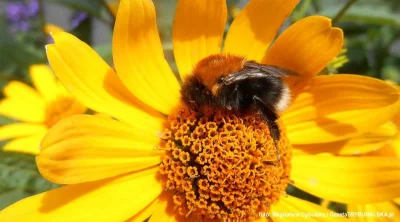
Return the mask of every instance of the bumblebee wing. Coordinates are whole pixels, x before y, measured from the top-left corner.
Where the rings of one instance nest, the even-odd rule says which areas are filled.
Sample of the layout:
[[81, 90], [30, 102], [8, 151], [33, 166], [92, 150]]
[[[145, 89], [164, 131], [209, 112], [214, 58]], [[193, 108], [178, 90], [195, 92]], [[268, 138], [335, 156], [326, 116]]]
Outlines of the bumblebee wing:
[[242, 69], [237, 72], [233, 73], [230, 74], [222, 79], [224, 84], [227, 85], [233, 84], [233, 83], [247, 79], [261, 78], [265, 78], [266, 77], [271, 76], [279, 78], [286, 77], [290, 75], [293, 76], [299, 76], [298, 74], [293, 71], [283, 68], [276, 66], [259, 64], [255, 62], [250, 61], [245, 63]]
[[277, 77], [297, 76], [300, 76], [297, 73], [289, 69], [272, 65], [269, 65], [259, 64], [255, 62], [249, 61], [244, 64], [244, 68], [253, 69], [263, 72], [263, 73]]

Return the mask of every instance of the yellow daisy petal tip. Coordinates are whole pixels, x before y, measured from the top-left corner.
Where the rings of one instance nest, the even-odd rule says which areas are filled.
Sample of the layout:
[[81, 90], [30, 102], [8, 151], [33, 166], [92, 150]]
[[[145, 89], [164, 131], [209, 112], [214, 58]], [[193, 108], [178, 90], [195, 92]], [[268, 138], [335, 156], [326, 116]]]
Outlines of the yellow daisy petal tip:
[[144, 0], [136, 0], [134, 1], [122, 1], [119, 7], [114, 29], [112, 44], [112, 51], [114, 64], [118, 75], [123, 83], [134, 96], [150, 107], [168, 115], [173, 107], [179, 103], [179, 84], [170, 67], [164, 55], [156, 21], [156, 10], [152, 1]]
[[66, 32], [62, 32], [64, 31], [60, 32], [51, 32], [50, 35], [53, 39], [55, 44], [59, 43], [61, 41], [62, 35], [66, 34]]
[[328, 18], [328, 17], [316, 15], [317, 16], [309, 16], [322, 21], [320, 22], [322, 23], [326, 23], [326, 27], [328, 27], [327, 29], [333, 33], [335, 37], [339, 37], [341, 45], [342, 46], [343, 46], [344, 34], [342, 29], [338, 27], [334, 27], [332, 23], [332, 19]]
[[[44, 64], [33, 64], [29, 66], [29, 72], [31, 73], [37, 70], [45, 68], [46, 70], [48, 67], [48, 65]], [[46, 46], [45, 47], [46, 49]]]
[[45, 46], [46, 55], [48, 51], [48, 48], [52, 46], [53, 45], [55, 44], [48, 44], [46, 45]]
[[[226, 36], [223, 51], [231, 54], [243, 56], [249, 60], [253, 60], [259, 62], [264, 56], [266, 52], [285, 20], [291, 13], [300, 0], [288, 0], [284, 1], [278, 0], [272, 0], [268, 1], [262, 0], [253, 0], [248, 3], [238, 14], [232, 23]], [[266, 21], [268, 21], [268, 26], [266, 27]]]
[[56, 32], [60, 32], [64, 31], [64, 29], [56, 25], [52, 24], [46, 24], [44, 27], [45, 34], [46, 32], [49, 35], [51, 35], [51, 33]]
[[332, 19], [329, 18], [324, 16], [316, 15], [315, 16], [311, 16], [304, 18], [307, 19], [311, 19], [316, 20], [313, 22], [317, 23], [317, 22], [325, 26], [327, 31], [329, 31], [333, 33], [332, 35], [339, 38], [340, 40], [341, 46], [343, 45], [344, 35], [343, 31], [342, 29], [338, 27], [334, 27], [332, 23]]
[[309, 16], [298, 21], [285, 30], [276, 40], [272, 45], [265, 56], [262, 61], [264, 63], [283, 67], [295, 71], [305, 77], [313, 77], [322, 71], [341, 51], [343, 44], [343, 32], [340, 28], [332, 27], [331, 19], [323, 16]]
[[73, 39], [78, 39], [77, 37], [69, 33], [64, 31], [59, 31], [61, 32], [53, 32], [50, 34], [54, 41], [54, 45], [63, 44], [68, 44], [66, 43], [75, 40]]

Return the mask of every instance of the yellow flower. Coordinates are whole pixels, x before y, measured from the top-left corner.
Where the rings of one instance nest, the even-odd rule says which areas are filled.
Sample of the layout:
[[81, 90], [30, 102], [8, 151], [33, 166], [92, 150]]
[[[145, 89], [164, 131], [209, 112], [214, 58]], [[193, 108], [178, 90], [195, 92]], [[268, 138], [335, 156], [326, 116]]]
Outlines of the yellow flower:
[[0, 127], [0, 140], [14, 139], [3, 146], [3, 150], [35, 154], [39, 154], [39, 146], [41, 140], [48, 130], [51, 127], [62, 118], [76, 114], [82, 114], [86, 112], [86, 108], [77, 102], [70, 94], [66, 92], [62, 85], [55, 79], [53, 74], [47, 65], [34, 65], [30, 67], [30, 76], [34, 85], [36, 90], [21, 82], [17, 81], [12, 81], [5, 86], [4, 91], [5, 97], [0, 103], [0, 115], [10, 118], [18, 120], [18, 122], [6, 125]]
[[[364, 135], [359, 136], [359, 138], [363, 138], [370, 141], [372, 145], [370, 145], [359, 147], [360, 152], [358, 152], [361, 156], [376, 157], [381, 157], [400, 160], [400, 113], [398, 113], [392, 120], [384, 124], [376, 130], [371, 133]], [[370, 216], [369, 221], [380, 221], [383, 217], [389, 221], [397, 221], [400, 216], [400, 210], [398, 206], [400, 205], [400, 198], [398, 195], [397, 198], [390, 201], [370, 203], [364, 204], [348, 204], [347, 209], [350, 212], [367, 212], [372, 213], [376, 215], [381, 215], [380, 217], [374, 218]], [[354, 221], [365, 221], [364, 218], [354, 216]], [[387, 177], [390, 177], [389, 173]]]
[[[53, 34], [55, 44], [47, 46], [47, 54], [53, 69], [66, 88], [82, 103], [90, 108], [114, 118], [84, 115], [79, 115], [64, 119], [51, 129], [41, 143], [42, 150], [36, 161], [43, 177], [66, 186], [25, 199], [0, 212], [0, 221], [75, 221], [142, 221], [150, 216], [150, 221], [192, 220], [200, 215], [268, 220], [258, 214], [259, 209], [276, 213], [330, 212], [319, 206], [291, 196], [281, 197], [282, 188], [289, 184], [288, 172], [295, 186], [324, 199], [346, 203], [370, 203], [390, 200], [400, 196], [400, 160], [381, 157], [342, 157], [329, 154], [309, 155], [300, 148], [318, 144], [322, 148], [327, 144], [346, 140], [370, 131], [391, 119], [399, 107], [399, 93], [396, 88], [377, 79], [353, 75], [315, 76], [340, 52], [343, 39], [342, 30], [331, 27], [330, 19], [319, 16], [310, 16], [290, 26], [271, 45], [280, 26], [298, 2], [297, 0], [252, 0], [237, 16], [228, 32], [222, 52], [246, 57], [247, 59], [292, 69], [303, 76], [288, 80], [294, 92], [293, 103], [282, 116], [280, 124], [293, 147], [293, 156], [291, 161], [291, 147], [284, 135], [281, 141], [282, 164], [271, 165], [264, 156], [276, 157], [271, 152], [272, 141], [262, 124], [250, 117], [224, 116], [210, 120], [194, 117], [180, 109], [180, 85], [165, 60], [157, 30], [154, 4], [149, 0], [122, 0], [119, 7], [113, 37], [113, 56], [116, 72], [109, 66], [87, 45], [70, 34], [58, 32]], [[225, 0], [178, 0], [173, 29], [174, 54], [181, 78], [185, 77], [199, 61], [211, 55], [220, 53], [227, 12]], [[215, 136], [215, 124], [224, 125], [223, 133], [236, 143], [257, 147], [250, 156], [242, 150], [247, 146], [234, 147], [232, 151], [204, 139], [200, 141], [202, 146], [194, 145], [189, 152], [175, 147], [192, 142], [184, 138], [191, 123], [197, 132], [191, 137], [195, 142], [205, 134]], [[259, 165], [252, 170], [238, 171], [237, 163], [243, 165], [248, 161]], [[210, 170], [212, 164], [201, 164], [205, 161], [213, 161], [221, 167], [221, 173]], [[224, 184], [226, 180], [236, 181], [228, 185], [226, 190], [216, 189], [216, 185]], [[209, 193], [191, 192], [190, 187], [197, 189], [210, 189]], [[226, 133], [234, 129], [232, 125], [237, 128], [231, 136]], [[229, 156], [224, 160], [217, 155]], [[172, 136], [181, 141], [174, 142]], [[249, 189], [247, 183], [255, 185]], [[228, 209], [225, 205], [237, 207]], [[196, 156], [204, 148], [208, 148]]]

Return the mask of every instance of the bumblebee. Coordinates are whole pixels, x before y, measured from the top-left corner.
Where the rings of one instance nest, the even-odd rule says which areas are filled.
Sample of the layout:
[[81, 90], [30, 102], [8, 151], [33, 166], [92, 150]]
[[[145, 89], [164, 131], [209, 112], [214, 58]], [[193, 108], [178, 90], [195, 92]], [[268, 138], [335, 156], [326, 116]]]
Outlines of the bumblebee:
[[251, 114], [260, 114], [263, 120], [268, 125], [270, 133], [275, 145], [277, 158], [280, 163], [280, 156], [278, 146], [278, 142], [280, 139], [280, 130], [277, 121], [279, 117], [278, 113], [286, 109], [290, 102], [291, 97], [289, 88], [283, 80], [284, 77], [297, 74], [290, 70], [275, 66], [260, 64], [253, 61], [247, 61], [244, 57], [229, 55], [212, 55], [200, 61], [193, 70], [192, 73], [185, 78], [181, 90], [181, 99], [191, 110], [198, 110], [203, 107], [212, 107], [218, 109], [223, 109], [246, 115]]

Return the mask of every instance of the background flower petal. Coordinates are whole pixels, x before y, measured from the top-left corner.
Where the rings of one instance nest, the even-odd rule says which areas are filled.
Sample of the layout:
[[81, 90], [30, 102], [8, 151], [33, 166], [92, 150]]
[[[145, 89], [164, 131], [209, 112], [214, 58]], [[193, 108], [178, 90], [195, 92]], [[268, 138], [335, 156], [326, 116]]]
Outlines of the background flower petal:
[[40, 150], [39, 148], [41, 139], [44, 137], [45, 132], [41, 132], [43, 133], [38, 133], [34, 135], [24, 137], [20, 137], [12, 140], [3, 146], [3, 150], [8, 151], [16, 152], [25, 153], [36, 155], [39, 154]]
[[385, 122], [389, 121], [398, 111], [400, 98], [397, 89], [381, 80], [362, 76], [339, 74], [341, 75], [318, 76], [309, 80], [308, 84], [296, 98], [286, 112], [282, 116], [287, 130], [288, 136], [292, 144], [314, 144], [337, 141], [353, 137], [374, 129]]
[[246, 5], [232, 23], [227, 34], [224, 45], [224, 52], [233, 54], [245, 57], [249, 60], [254, 60], [259, 62], [264, 56], [268, 48], [287, 16], [289, 16], [292, 11], [299, 1], [300, 0], [289, 0], [285, 1], [277, 0], [268, 1], [262, 0], [252, 0]]
[[113, 35], [113, 59], [118, 74], [129, 90], [138, 98], [150, 106], [168, 115], [174, 107], [179, 103], [179, 91], [180, 87], [177, 80], [164, 57], [163, 50], [157, 29], [155, 9], [152, 1], [146, 0], [124, 0], [120, 2]]
[[28, 103], [42, 105], [40, 104], [44, 104], [44, 101], [40, 94], [34, 89], [26, 84], [18, 81], [11, 81], [4, 87], [3, 91], [5, 96], [8, 98], [20, 100], [24, 100]]
[[62, 120], [50, 130], [41, 143], [42, 150], [36, 161], [41, 174], [47, 179], [53, 182], [63, 184], [72, 184], [98, 180], [144, 169], [159, 164], [161, 156], [163, 152], [154, 148], [158, 145], [160, 139], [154, 134], [149, 134], [144, 132], [139, 128], [134, 128], [128, 125], [107, 117], [86, 115], [75, 115]]
[[159, 113], [142, 103], [137, 99], [125, 88], [112, 68], [107, 65], [96, 52], [87, 45], [75, 37], [67, 33], [62, 32], [58, 32], [53, 35], [56, 45], [47, 45], [47, 55], [53, 70], [57, 76], [69, 92], [82, 104], [90, 108], [136, 126], [140, 125], [145, 131], [147, 127], [158, 127], [162, 121]]
[[162, 187], [155, 175], [158, 169], [157, 167], [148, 170], [116, 178], [93, 182], [74, 185], [70, 185], [30, 197], [22, 200], [12, 205], [0, 212], [0, 221], [52, 221], [56, 220], [61, 222], [72, 221], [124, 221], [144, 208], [155, 199], [162, 191]]
[[3, 91], [6, 98], [0, 101], [0, 115], [19, 120], [23, 121], [40, 123], [45, 121], [45, 102], [43, 98], [31, 87], [21, 82], [15, 81], [11, 81], [4, 87]]
[[300, 149], [305, 152], [309, 154], [315, 154], [325, 152], [341, 155], [359, 155], [368, 153], [374, 151], [378, 150], [388, 144], [391, 140], [395, 138], [397, 134], [397, 128], [395, 124], [391, 122], [388, 122], [381, 125], [375, 129], [369, 132], [344, 140], [326, 143], [312, 144], [298, 145], [294, 145], [294, 149]]
[[8, 124], [0, 127], [0, 140], [4, 140], [17, 137], [29, 136], [40, 133], [44, 133], [48, 130], [47, 126], [46, 126], [42, 124], [20, 123], [11, 123], [13, 124]]
[[291, 176], [295, 186], [305, 191], [324, 199], [345, 203], [353, 203], [357, 204], [377, 202], [388, 201], [400, 196], [400, 159], [387, 157], [338, 157], [326, 155], [294, 155], [292, 161], [292, 171]]
[[60, 32], [64, 31], [64, 29], [56, 25], [52, 24], [48, 24], [50, 23], [46, 24], [45, 23], [44, 29], [43, 27], [45, 33], [48, 35], [52, 35], [51, 34], [56, 32]]
[[[276, 205], [272, 205], [270, 214], [275, 214], [281, 215], [290, 213], [295, 214], [300, 214], [300, 216], [294, 217], [296, 222], [297, 221], [347, 221], [343, 218], [330, 217], [329, 214], [333, 212], [316, 204], [297, 198], [293, 196], [288, 196], [286, 197], [281, 197], [279, 201]], [[272, 216], [273, 221], [287, 221], [289, 216], [278, 217], [280, 216]], [[307, 213], [318, 214], [326, 214], [326, 217], [319, 217], [315, 216], [315, 217], [311, 216], [307, 217]]]
[[342, 47], [343, 41], [343, 33], [341, 29], [337, 28], [332, 28], [330, 19], [322, 16], [310, 16], [296, 22], [283, 32], [272, 45], [263, 59], [261, 63], [280, 66], [294, 71], [305, 77], [310, 77], [314, 76], [323, 70], [332, 59], [338, 55]]
[[[388, 201], [388, 202], [375, 203], [369, 204], [348, 204], [347, 207], [347, 211], [350, 212], [365, 212], [370, 214], [370, 215], [374, 214], [377, 216], [361, 217], [355, 216], [351, 217], [352, 221], [361, 222], [399, 222], [400, 220], [400, 209], [394, 204]], [[383, 215], [386, 214], [388, 215]]]
[[45, 106], [41, 104], [33, 105], [26, 101], [21, 99], [22, 100], [16, 99], [8, 99], [6, 98], [0, 101], [0, 115], [10, 118], [15, 119], [22, 121], [37, 123], [42, 123], [45, 121], [46, 115], [45, 110]]
[[223, 34], [225, 29], [227, 14], [226, 0], [179, 0], [175, 14], [173, 26], [173, 47], [176, 63], [180, 74], [182, 78], [191, 73], [196, 64], [202, 59], [210, 55], [220, 53]]
[[44, 98], [49, 101], [56, 99], [58, 95], [57, 84], [55, 77], [51, 70], [49, 66], [44, 64], [40, 64], [36, 65], [32, 65], [29, 69], [29, 73], [32, 81], [35, 87], [41, 95]]

